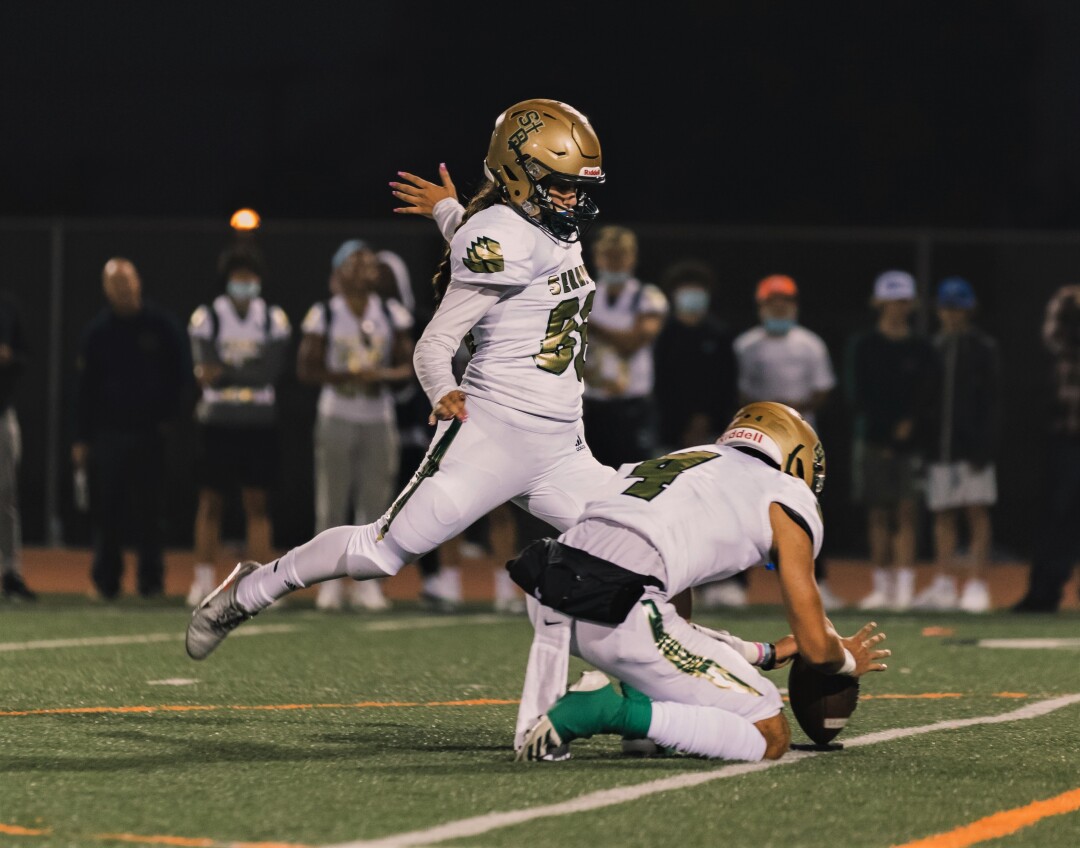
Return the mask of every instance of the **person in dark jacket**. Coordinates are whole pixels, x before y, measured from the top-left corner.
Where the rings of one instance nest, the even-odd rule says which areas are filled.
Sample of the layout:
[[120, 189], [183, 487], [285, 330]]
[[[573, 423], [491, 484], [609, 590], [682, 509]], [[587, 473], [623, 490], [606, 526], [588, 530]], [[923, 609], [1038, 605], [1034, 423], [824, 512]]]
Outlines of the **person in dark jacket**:
[[177, 417], [192, 377], [186, 341], [176, 321], [163, 310], [143, 301], [141, 278], [131, 261], [119, 257], [108, 260], [103, 269], [103, 285], [108, 307], [89, 323], [82, 337], [77, 365], [76, 438], [71, 450], [75, 469], [89, 470], [94, 541], [94, 556], [91, 577], [100, 598], [114, 600], [120, 592], [125, 517], [129, 517], [138, 555], [137, 589], [142, 598], [156, 597], [163, 592], [162, 532], [160, 511], [164, 478], [163, 426]]
[[654, 355], [655, 371], [655, 395], [659, 417], [659, 434], [662, 451], [676, 450], [686, 446], [713, 442], [726, 426], [736, 408], [736, 389], [737, 367], [732, 345], [732, 336], [724, 324], [709, 311], [716, 280], [710, 268], [701, 262], [688, 260], [674, 264], [664, 273], [663, 284], [672, 301], [672, 315], [657, 339]]
[[17, 382], [24, 370], [27, 356], [27, 346], [19, 309], [10, 297], [0, 295], [0, 595], [6, 599], [31, 601], [36, 600], [36, 594], [27, 587], [21, 572], [21, 525], [18, 494], [18, 472], [21, 453], [21, 433], [14, 403], [14, 395]]
[[907, 609], [913, 601], [915, 581], [914, 565], [919, 495], [919, 475], [934, 397], [933, 387], [936, 376], [936, 356], [930, 342], [914, 333], [909, 321], [917, 301], [915, 279], [907, 272], [889, 269], [875, 279], [872, 303], [878, 314], [876, 326], [854, 338], [848, 348], [846, 366], [849, 398], [856, 416], [854, 497], [866, 508], [871, 559], [874, 566], [872, 591], [859, 604], [860, 609]]
[[1080, 514], [1080, 285], [1072, 284], [1061, 287], [1048, 302], [1043, 330], [1043, 344], [1052, 357], [1053, 397], [1046, 443], [1047, 466], [1042, 521], [1036, 526], [1037, 537], [1026, 594], [1011, 610], [1020, 613], [1056, 612], [1061, 604], [1064, 586], [1069, 580], [1080, 552], [1080, 534], [1077, 519]]
[[[933, 516], [935, 569], [931, 583], [915, 597], [913, 608], [933, 610], [958, 609], [974, 613], [988, 612], [992, 603], [985, 575], [991, 552], [991, 507], [997, 500], [995, 461], [999, 423], [999, 356], [996, 342], [971, 322], [977, 299], [969, 281], [959, 277], [948, 277], [940, 282], [936, 300], [940, 330], [933, 343], [939, 359], [939, 401], [935, 416], [936, 430], [929, 435], [926, 502]], [[962, 568], [956, 560], [959, 515], [965, 515], [969, 540], [969, 559]], [[966, 579], [961, 590], [957, 578]]]

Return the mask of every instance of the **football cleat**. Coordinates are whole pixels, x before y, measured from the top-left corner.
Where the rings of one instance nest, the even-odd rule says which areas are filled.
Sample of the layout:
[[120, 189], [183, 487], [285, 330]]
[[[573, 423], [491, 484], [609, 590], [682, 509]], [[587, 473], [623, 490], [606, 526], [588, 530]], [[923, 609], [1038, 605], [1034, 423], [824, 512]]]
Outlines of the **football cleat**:
[[195, 660], [203, 660], [219, 645], [230, 632], [255, 615], [241, 609], [236, 602], [236, 591], [240, 580], [260, 567], [259, 563], [252, 561], [239, 563], [231, 574], [195, 608], [188, 625], [186, 635], [186, 649], [189, 656]]

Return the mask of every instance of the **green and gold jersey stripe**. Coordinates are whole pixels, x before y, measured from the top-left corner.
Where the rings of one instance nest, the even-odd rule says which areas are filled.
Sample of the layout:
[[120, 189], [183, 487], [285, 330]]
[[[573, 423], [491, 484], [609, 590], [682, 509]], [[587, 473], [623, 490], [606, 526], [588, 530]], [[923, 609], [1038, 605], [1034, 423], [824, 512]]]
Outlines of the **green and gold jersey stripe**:
[[424, 480], [433, 476], [439, 469], [440, 464], [461, 427], [462, 421], [455, 418], [445, 432], [430, 450], [425, 460], [415, 474], [406, 488], [395, 501], [386, 515], [383, 524], [379, 529], [378, 540], [382, 539], [393, 521]]
[[664, 630], [662, 615], [653, 601], [641, 601], [641, 606], [649, 621], [655, 643], [663, 656], [684, 673], [703, 678], [720, 688], [742, 691], [760, 697], [761, 693], [721, 666], [714, 660], [693, 653]]

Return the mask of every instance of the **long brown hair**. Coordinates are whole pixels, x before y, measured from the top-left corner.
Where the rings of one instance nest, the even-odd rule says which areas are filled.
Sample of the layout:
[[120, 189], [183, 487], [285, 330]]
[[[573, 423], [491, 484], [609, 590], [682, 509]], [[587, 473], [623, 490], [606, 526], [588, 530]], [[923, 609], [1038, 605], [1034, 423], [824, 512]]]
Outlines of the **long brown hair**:
[[[499, 187], [492, 180], [487, 180], [474, 195], [465, 208], [459, 228], [475, 214], [496, 204], [502, 200]], [[450, 282], [450, 260], [451, 256], [450, 245], [447, 244], [441, 261], [432, 279], [435, 306], [438, 307], [445, 294]]]

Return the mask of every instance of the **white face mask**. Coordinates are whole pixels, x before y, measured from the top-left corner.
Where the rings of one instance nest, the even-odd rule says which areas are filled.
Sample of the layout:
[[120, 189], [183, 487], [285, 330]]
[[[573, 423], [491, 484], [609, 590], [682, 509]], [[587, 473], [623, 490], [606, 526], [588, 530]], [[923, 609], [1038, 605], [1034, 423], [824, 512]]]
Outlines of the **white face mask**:
[[630, 272], [622, 271], [601, 270], [597, 272], [597, 283], [604, 285], [618, 286], [626, 283], [631, 277]]
[[261, 291], [261, 285], [260, 281], [251, 279], [236, 279], [228, 281], [226, 288], [228, 295], [236, 300], [248, 301], [257, 298]]

